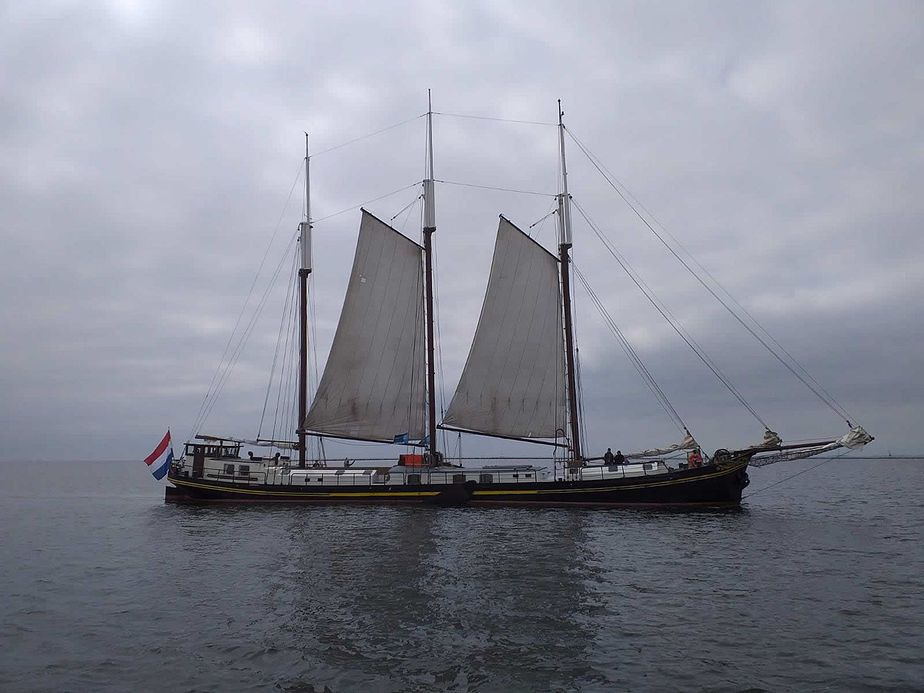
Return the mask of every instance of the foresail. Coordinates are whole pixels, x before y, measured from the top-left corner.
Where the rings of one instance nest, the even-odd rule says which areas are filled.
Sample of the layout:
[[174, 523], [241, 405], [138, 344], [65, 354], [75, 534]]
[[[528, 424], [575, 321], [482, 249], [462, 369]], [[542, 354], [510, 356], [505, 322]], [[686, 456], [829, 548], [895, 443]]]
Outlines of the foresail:
[[396, 437], [407, 435], [409, 440], [419, 440], [425, 436], [426, 391], [422, 293], [421, 247], [364, 210], [352, 271], [340, 319], [327, 363], [314, 400], [304, 422], [305, 430], [341, 437], [392, 442]]
[[493, 261], [482, 310], [471, 349], [458, 386], [443, 421], [443, 425], [494, 435], [524, 438], [554, 438], [566, 424], [566, 395], [564, 381], [564, 349], [557, 259], [502, 216], [498, 229]]

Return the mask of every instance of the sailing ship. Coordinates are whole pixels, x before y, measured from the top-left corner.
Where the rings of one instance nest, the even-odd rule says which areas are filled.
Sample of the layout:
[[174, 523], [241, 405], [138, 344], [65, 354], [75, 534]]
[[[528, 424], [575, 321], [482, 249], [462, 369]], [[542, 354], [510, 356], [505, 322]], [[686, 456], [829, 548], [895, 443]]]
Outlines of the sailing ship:
[[[718, 449], [708, 454], [685, 427], [681, 442], [617, 456], [588, 454], [583, 442], [572, 313], [571, 204], [565, 155], [565, 128], [559, 103], [558, 132], [560, 178], [556, 204], [558, 252], [553, 254], [503, 216], [499, 217], [494, 253], [482, 309], [465, 366], [445, 414], [437, 422], [434, 335], [433, 237], [437, 229], [434, 196], [432, 107], [426, 117], [426, 175], [423, 181], [422, 246], [363, 209], [349, 284], [325, 369], [309, 407], [308, 386], [308, 278], [312, 271], [309, 154], [305, 156], [306, 200], [304, 221], [299, 224], [300, 264], [298, 271], [298, 426], [289, 440], [252, 439], [196, 433], [170, 467], [165, 498], [170, 502], [344, 503], [460, 505], [738, 505], [748, 481], [748, 466], [862, 446], [873, 439], [859, 426], [848, 424], [848, 433], [838, 438], [786, 445], [768, 428], [761, 443], [741, 449]], [[438, 447], [439, 430], [551, 445], [552, 463], [475, 464], [478, 460], [450, 459]], [[412, 446], [383, 464], [330, 463], [320, 455], [310, 460], [307, 441], [314, 437]], [[244, 446], [277, 448], [276, 454], [240, 456]]]

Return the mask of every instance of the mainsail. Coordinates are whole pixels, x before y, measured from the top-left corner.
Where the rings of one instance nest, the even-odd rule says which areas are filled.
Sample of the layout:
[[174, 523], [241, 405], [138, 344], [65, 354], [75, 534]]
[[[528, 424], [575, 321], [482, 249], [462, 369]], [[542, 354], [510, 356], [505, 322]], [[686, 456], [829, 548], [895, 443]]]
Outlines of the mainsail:
[[332, 436], [391, 442], [398, 436], [407, 435], [409, 440], [419, 440], [425, 436], [426, 398], [422, 289], [421, 247], [364, 210], [350, 281], [329, 357], [314, 400], [304, 422], [305, 430]]
[[458, 386], [443, 421], [444, 426], [500, 436], [523, 438], [554, 438], [566, 424], [566, 394], [564, 382], [564, 349], [557, 259], [505, 218], [501, 216], [498, 230], [490, 276], [474, 340]]

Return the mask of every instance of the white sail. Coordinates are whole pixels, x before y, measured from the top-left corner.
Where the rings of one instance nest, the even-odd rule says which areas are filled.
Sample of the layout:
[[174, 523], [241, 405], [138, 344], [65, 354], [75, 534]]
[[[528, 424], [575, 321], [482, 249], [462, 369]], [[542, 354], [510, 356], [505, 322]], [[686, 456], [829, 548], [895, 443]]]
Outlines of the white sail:
[[423, 280], [421, 262], [422, 248], [364, 210], [352, 272], [338, 326], [327, 363], [314, 400], [304, 422], [305, 430], [341, 437], [392, 442], [396, 436], [407, 435], [410, 440], [420, 440], [425, 434], [426, 391], [422, 293]]
[[494, 435], [524, 438], [553, 438], [566, 425], [566, 394], [564, 382], [564, 349], [557, 259], [502, 216], [498, 229], [493, 261], [483, 306], [473, 343], [458, 386], [442, 425]]

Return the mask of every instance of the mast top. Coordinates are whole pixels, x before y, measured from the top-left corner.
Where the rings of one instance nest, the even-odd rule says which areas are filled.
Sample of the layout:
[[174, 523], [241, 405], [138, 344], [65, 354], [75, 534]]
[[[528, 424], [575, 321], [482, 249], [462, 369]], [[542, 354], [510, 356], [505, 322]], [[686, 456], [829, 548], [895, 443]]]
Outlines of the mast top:
[[301, 271], [306, 272], [311, 272], [311, 215], [310, 192], [310, 159], [309, 136], [305, 131], [305, 220], [299, 226], [300, 230], [301, 252]]
[[558, 196], [559, 228], [559, 245], [571, 248], [572, 242], [570, 201], [567, 182], [567, 171], [565, 153], [563, 114], [561, 107], [561, 101], [559, 98], [558, 103], [559, 135], [561, 178], [561, 191]]
[[424, 229], [431, 229], [435, 230], [436, 224], [434, 187], [433, 148], [432, 117], [432, 104], [430, 92], [428, 88], [427, 136], [427, 156], [425, 177], [424, 184]]

